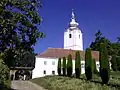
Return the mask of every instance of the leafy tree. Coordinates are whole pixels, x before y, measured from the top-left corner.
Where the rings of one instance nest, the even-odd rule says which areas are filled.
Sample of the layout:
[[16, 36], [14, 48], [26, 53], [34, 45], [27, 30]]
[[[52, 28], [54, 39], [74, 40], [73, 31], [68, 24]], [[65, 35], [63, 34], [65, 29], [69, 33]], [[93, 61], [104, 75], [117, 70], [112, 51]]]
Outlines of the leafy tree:
[[67, 70], [66, 61], [66, 57], [63, 57], [63, 76], [66, 76], [66, 68]]
[[108, 58], [108, 54], [106, 46], [106, 44], [102, 43], [100, 45], [100, 74], [103, 84], [104, 84], [108, 83], [110, 76], [110, 70]]
[[57, 69], [59, 77], [61, 74], [61, 58], [59, 58], [58, 61], [58, 65]]
[[91, 80], [92, 78], [93, 68], [92, 64], [92, 60], [91, 49], [89, 48], [87, 48], [85, 54], [85, 73], [87, 80]]
[[8, 87], [10, 87], [10, 82], [9, 71], [8, 67], [7, 67], [2, 59], [4, 56], [4, 55], [0, 53], [0, 83], [3, 87], [4, 86], [3, 88], [1, 87], [0, 86], [1, 90], [4, 90], [4, 87], [10, 88]]
[[[13, 58], [11, 59], [4, 61], [8, 63], [11, 62], [12, 64], [12, 59], [14, 63], [14, 57], [16, 57], [15, 53], [20, 53], [22, 52], [18, 52], [22, 49], [24, 49], [24, 51], [29, 51], [31, 54], [34, 50], [33, 47], [36, 43], [38, 39], [43, 37], [44, 35], [43, 33], [39, 31], [38, 26], [39, 24], [40, 26], [41, 19], [38, 12], [39, 11], [39, 7], [41, 7], [41, 2], [38, 0], [1, 0], [0, 3], [0, 36], [0, 52], [6, 52], [6, 50], [10, 53], [11, 53], [9, 57]], [[15, 56], [12, 55], [14, 54]], [[11, 51], [8, 51], [9, 50]]]
[[72, 63], [72, 58], [71, 54], [69, 54], [67, 60], [67, 76], [70, 77], [71, 77], [72, 73], [73, 66]]
[[119, 70], [120, 72], [120, 56], [117, 56], [116, 59], [117, 66], [117, 70]]
[[111, 43], [106, 37], [102, 36], [102, 34], [100, 30], [98, 30], [98, 31], [95, 35], [95, 41], [93, 41], [90, 45], [91, 50], [101, 51], [100, 50], [100, 43], [105, 43], [108, 50], [109, 55], [112, 55], [111, 48]]
[[117, 69], [116, 56], [117, 55], [112, 55], [111, 63], [111, 67], [113, 70], [114, 71], [118, 70]]
[[75, 70], [76, 78], [79, 78], [81, 73], [81, 59], [79, 51], [76, 52], [75, 61]]
[[96, 63], [95, 59], [91, 60], [93, 61], [93, 72], [94, 74], [98, 74], [98, 69], [97, 71]]

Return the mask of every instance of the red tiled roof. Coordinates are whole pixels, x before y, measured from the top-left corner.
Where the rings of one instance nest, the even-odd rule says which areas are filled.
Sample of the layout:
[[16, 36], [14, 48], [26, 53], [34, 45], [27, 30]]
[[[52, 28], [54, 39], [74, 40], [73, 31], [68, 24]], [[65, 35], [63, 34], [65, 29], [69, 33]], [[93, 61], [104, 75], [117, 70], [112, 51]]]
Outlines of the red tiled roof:
[[[70, 54], [71, 54], [73, 59], [75, 59], [75, 52], [78, 50], [74, 50], [59, 48], [49, 48], [44, 52], [42, 53], [37, 55], [36, 57], [47, 58], [45, 57], [53, 58], [57, 58], [61, 57], [61, 58], [65, 56], [66, 57]], [[98, 61], [99, 59], [99, 52], [97, 51], [92, 51], [92, 58]], [[85, 51], [79, 51], [81, 56], [81, 59], [84, 60], [85, 60]]]

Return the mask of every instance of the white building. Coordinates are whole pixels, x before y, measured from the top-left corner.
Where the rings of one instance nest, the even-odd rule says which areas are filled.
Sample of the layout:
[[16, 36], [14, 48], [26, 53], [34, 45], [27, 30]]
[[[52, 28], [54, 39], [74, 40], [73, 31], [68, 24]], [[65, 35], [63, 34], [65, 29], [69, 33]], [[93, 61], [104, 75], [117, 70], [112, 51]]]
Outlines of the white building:
[[[72, 17], [68, 27], [67, 31], [64, 32], [64, 49], [62, 48], [49, 48], [44, 52], [40, 54], [39, 54], [36, 56], [35, 67], [33, 71], [32, 78], [42, 77], [46, 75], [55, 75], [59, 74], [57, 72], [58, 58], [61, 57], [61, 58], [65, 56], [66, 57], [70, 54], [72, 55], [73, 63], [73, 73], [75, 73], [75, 54], [76, 50], [80, 51], [81, 59], [82, 59], [81, 64], [81, 72], [82, 74], [85, 73], [85, 68], [84, 70], [85, 65], [85, 61], [84, 61], [85, 56], [85, 52], [83, 50], [83, 38], [82, 33], [78, 26], [80, 25], [76, 22], [74, 13], [73, 12], [72, 10]], [[92, 56], [96, 61], [97, 69], [99, 69], [99, 52], [96, 51], [92, 51]]]

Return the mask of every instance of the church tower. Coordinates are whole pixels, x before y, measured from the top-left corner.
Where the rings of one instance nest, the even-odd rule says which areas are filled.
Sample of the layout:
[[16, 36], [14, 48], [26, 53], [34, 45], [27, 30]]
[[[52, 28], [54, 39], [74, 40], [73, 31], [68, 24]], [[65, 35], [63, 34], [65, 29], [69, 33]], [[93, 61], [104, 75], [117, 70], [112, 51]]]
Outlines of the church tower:
[[64, 33], [64, 49], [78, 50], [82, 50], [83, 52], [83, 38], [82, 33], [79, 27], [79, 25], [76, 21], [75, 19], [75, 15], [72, 9], [72, 15], [71, 20], [68, 26], [68, 28]]

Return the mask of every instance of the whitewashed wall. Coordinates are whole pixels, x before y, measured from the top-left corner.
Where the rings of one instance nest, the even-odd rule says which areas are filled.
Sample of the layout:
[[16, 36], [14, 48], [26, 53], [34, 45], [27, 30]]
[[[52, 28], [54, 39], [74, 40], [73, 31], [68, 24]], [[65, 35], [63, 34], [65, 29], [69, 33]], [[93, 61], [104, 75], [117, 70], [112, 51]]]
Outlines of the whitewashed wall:
[[[33, 71], [32, 78], [42, 77], [48, 75], [52, 75], [52, 71], [55, 71], [55, 75], [58, 75], [57, 71], [58, 59], [59, 58], [40, 58], [36, 57], [35, 67]], [[81, 74], [84, 74], [85, 72], [85, 61], [81, 61]], [[75, 60], [73, 60], [73, 73], [75, 73]], [[96, 64], [98, 72], [99, 70], [99, 62], [97, 60]], [[46, 72], [46, 74], [44, 74], [44, 69]], [[54, 61], [55, 65], [52, 64]], [[46, 65], [43, 63], [46, 62]]]

